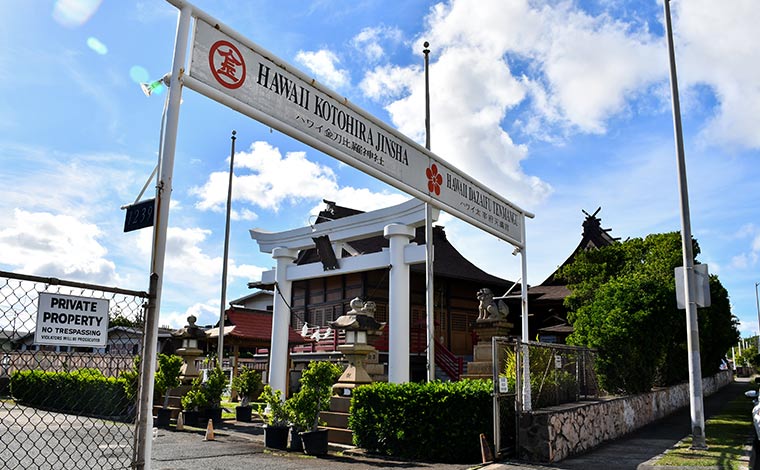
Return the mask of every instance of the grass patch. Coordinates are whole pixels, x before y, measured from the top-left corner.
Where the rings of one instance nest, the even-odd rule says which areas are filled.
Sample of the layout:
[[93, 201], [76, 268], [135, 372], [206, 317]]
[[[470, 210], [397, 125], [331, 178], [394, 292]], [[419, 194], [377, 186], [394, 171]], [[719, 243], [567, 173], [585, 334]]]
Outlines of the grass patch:
[[752, 401], [744, 396], [739, 396], [727, 404], [719, 414], [706, 421], [705, 426], [706, 443], [709, 449], [703, 450], [690, 450], [691, 436], [682, 440], [664, 454], [655, 464], [666, 466], [691, 466], [698, 467], [717, 466], [723, 469], [739, 469], [745, 454], [744, 448], [747, 445], [753, 431], [751, 412], [753, 407]]

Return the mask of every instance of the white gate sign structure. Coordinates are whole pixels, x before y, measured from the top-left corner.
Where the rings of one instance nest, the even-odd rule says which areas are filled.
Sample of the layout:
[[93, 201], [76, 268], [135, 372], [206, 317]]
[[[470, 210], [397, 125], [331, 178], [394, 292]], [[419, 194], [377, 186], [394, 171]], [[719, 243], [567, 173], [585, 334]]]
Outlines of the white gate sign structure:
[[85, 347], [105, 347], [107, 343], [109, 316], [109, 300], [74, 296], [52, 293], [40, 292], [38, 299], [38, 310], [34, 341], [36, 344], [76, 346]]
[[524, 247], [524, 218], [528, 213], [501, 197], [407, 137], [320, 85], [291, 66], [216, 21], [194, 13], [197, 17], [193, 37], [190, 67], [182, 82], [190, 88], [265, 123], [401, 190], [452, 214], [518, 247]]
[[[156, 197], [156, 214], [151, 272], [155, 273], [154, 302], [146, 317], [145, 364], [153, 364], [156, 359], [155, 342], [157, 338], [165, 256], [174, 162], [182, 87], [185, 86], [389, 184], [438, 209], [443, 210], [515, 246], [521, 257], [523, 341], [527, 341], [527, 272], [525, 238], [525, 218], [534, 216], [508, 201], [405, 136], [322, 85], [185, 0], [166, 0], [179, 9], [179, 13], [160, 154], [160, 171]], [[147, 438], [138, 447], [139, 468], [150, 468], [151, 439]], [[270, 371], [270, 385], [284, 391], [286, 371]], [[152, 398], [153, 382], [147, 380], [140, 397], [141, 407]], [[138, 433], [146, 434], [152, 425], [152, 416], [146, 411], [146, 418], [138, 427]], [[195, 18], [190, 64], [186, 65], [191, 23]], [[530, 410], [529, 386], [522, 391], [527, 395], [524, 406]]]

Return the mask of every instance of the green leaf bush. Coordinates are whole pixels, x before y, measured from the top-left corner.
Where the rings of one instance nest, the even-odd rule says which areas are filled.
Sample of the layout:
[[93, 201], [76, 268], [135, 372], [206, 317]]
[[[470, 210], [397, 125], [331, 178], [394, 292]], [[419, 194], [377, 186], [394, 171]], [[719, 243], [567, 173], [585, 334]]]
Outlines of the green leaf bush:
[[158, 358], [158, 369], [155, 374], [155, 390], [158, 395], [163, 397], [163, 407], [167, 408], [169, 404], [169, 393], [170, 389], [180, 386], [180, 378], [181, 368], [183, 365], [183, 361], [181, 357], [176, 355], [172, 355], [160, 354]]
[[254, 369], [243, 366], [237, 376], [233, 378], [231, 388], [238, 394], [241, 399], [241, 406], [248, 406], [251, 399], [257, 398], [263, 389], [261, 374]]
[[127, 380], [123, 378], [105, 377], [99, 370], [87, 368], [64, 372], [34, 370], [16, 371], [11, 376], [11, 392], [13, 397], [22, 404], [27, 406], [81, 415], [117, 418], [128, 416], [128, 406], [134, 402], [127, 397]]
[[375, 383], [355, 389], [352, 396], [349, 426], [354, 432], [354, 444], [369, 451], [383, 455], [435, 462], [468, 463], [480, 461], [480, 434], [485, 433], [492, 440], [493, 419], [492, 398], [493, 385], [491, 380], [463, 380], [458, 382], [407, 383], [403, 384]]
[[317, 430], [320, 423], [319, 412], [327, 407], [332, 393], [332, 387], [340, 377], [342, 370], [338, 365], [327, 361], [314, 361], [309, 363], [303, 372], [300, 381], [300, 390], [291, 397], [287, 399], [284, 405], [285, 411], [288, 415], [289, 422], [300, 432]]

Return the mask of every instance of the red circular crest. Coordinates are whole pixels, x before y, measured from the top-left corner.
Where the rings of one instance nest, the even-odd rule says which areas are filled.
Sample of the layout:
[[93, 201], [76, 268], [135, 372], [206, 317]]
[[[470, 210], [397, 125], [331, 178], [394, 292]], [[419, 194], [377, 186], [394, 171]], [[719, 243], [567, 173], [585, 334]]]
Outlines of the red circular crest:
[[221, 40], [214, 43], [211, 47], [209, 53], [209, 64], [212, 74], [221, 85], [230, 89], [236, 89], [243, 85], [246, 77], [246, 64], [243, 56], [235, 45], [225, 40]]

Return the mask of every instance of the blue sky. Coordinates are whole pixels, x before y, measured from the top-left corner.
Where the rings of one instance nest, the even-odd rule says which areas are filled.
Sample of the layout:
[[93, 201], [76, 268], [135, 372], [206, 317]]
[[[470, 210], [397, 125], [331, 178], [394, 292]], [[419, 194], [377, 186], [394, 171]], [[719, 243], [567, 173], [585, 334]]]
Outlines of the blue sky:
[[[599, 206], [603, 225], [622, 238], [680, 230], [675, 151], [661, 2], [657, 0], [558, 0], [342, 1], [196, 1], [197, 6], [416, 141], [424, 144], [424, 97], [422, 41], [431, 42], [432, 151], [504, 197], [537, 215], [526, 223], [529, 283], [539, 284], [571, 253], [580, 239], [583, 210], [594, 212]], [[134, 201], [156, 163], [164, 93], [146, 99], [136, 82], [160, 77], [170, 70], [178, 10], [165, 1], [3, 1], [0, 5], [4, 25], [0, 32], [0, 192], [0, 269], [147, 290], [151, 230], [123, 233], [123, 205]], [[218, 318], [230, 132], [238, 131], [228, 300], [248, 294], [246, 284], [274, 265], [270, 256], [259, 252], [247, 230], [258, 227], [277, 232], [305, 225], [326, 199], [366, 211], [402, 202], [407, 196], [315, 150], [185, 88], [179, 123], [161, 323], [179, 326], [190, 312], [207, 324]], [[745, 336], [758, 331], [755, 296], [760, 250], [759, 156], [760, 66], [755, 45], [759, 41], [760, 5], [753, 0], [673, 0], [673, 8], [693, 233], [703, 249], [699, 259], [722, 278]], [[440, 221], [456, 248], [491, 274], [517, 280], [521, 267], [510, 246], [445, 214]]]

